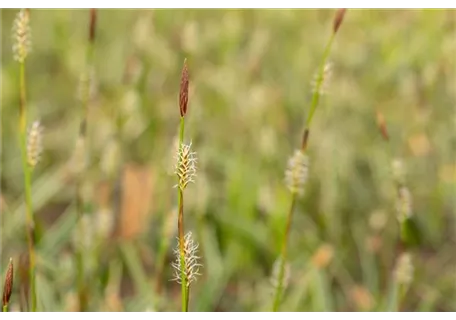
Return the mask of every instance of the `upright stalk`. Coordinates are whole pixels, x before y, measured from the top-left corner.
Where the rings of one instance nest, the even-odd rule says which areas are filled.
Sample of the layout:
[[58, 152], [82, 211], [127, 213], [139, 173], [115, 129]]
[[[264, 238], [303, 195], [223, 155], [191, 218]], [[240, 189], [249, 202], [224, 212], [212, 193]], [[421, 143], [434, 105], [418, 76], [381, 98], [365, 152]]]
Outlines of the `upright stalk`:
[[31, 187], [31, 169], [28, 164], [27, 149], [27, 128], [26, 95], [25, 72], [25, 64], [23, 61], [20, 65], [20, 121], [19, 119], [21, 156], [22, 167], [24, 174], [24, 185], [26, 209], [26, 230], [29, 258], [29, 270], [31, 294], [31, 311], [35, 313], [37, 300], [36, 295], [35, 272], [35, 265], [36, 261], [34, 243], [34, 222]]
[[198, 261], [197, 253], [198, 245], [194, 243], [191, 232], [185, 234], [184, 221], [184, 191], [187, 185], [192, 182], [196, 174], [196, 160], [195, 153], [191, 151], [191, 144], [184, 144], [184, 138], [185, 116], [187, 112], [189, 76], [186, 61], [184, 61], [184, 66], [182, 72], [179, 100], [180, 115], [179, 146], [177, 152], [177, 161], [175, 171], [177, 178], [178, 198], [178, 245], [175, 250], [176, 260], [172, 265], [175, 270], [175, 280], [181, 284], [181, 297], [182, 311], [188, 312], [190, 283], [195, 280], [199, 270], [200, 265]]
[[383, 139], [388, 145], [388, 153], [391, 160], [393, 181], [396, 194], [396, 212], [399, 225], [399, 240], [398, 238], [399, 253], [396, 259], [396, 264], [392, 280], [392, 285], [389, 304], [388, 311], [400, 311], [402, 302], [405, 296], [406, 291], [413, 279], [414, 267], [410, 250], [410, 246], [416, 244], [414, 242], [419, 241], [416, 237], [417, 231], [413, 221], [412, 195], [405, 182], [405, 174], [404, 165], [401, 160], [392, 158], [393, 153], [389, 141], [389, 136], [385, 120], [383, 114], [377, 109], [377, 124]]
[[35, 267], [34, 228], [34, 221], [31, 190], [31, 168], [29, 167], [27, 149], [27, 119], [26, 80], [25, 75], [26, 71], [25, 62], [27, 56], [30, 50], [31, 42], [30, 19], [30, 13], [29, 9], [22, 9], [17, 15], [13, 24], [13, 49], [14, 59], [19, 62], [19, 89], [20, 93], [19, 110], [19, 122], [18, 126], [19, 132], [19, 143], [21, 151], [21, 158], [22, 168], [24, 175], [24, 193], [26, 208], [25, 218], [26, 232], [29, 260], [29, 267], [31, 311], [36, 311], [36, 304]]
[[281, 257], [279, 263], [280, 263], [279, 267], [278, 282], [276, 290], [273, 308], [274, 312], [278, 311], [280, 304], [284, 289], [284, 285], [285, 267], [287, 256], [287, 251], [288, 239], [291, 227], [292, 218], [296, 202], [296, 197], [294, 192], [292, 195], [291, 202], [287, 218], [284, 235], [283, 236], [281, 252]]
[[284, 281], [285, 277], [285, 269], [288, 251], [287, 250], [293, 215], [298, 196], [303, 193], [303, 186], [307, 177], [307, 162], [306, 153], [310, 131], [310, 126], [315, 112], [319, 104], [320, 98], [328, 70], [327, 63], [335, 36], [341, 24], [345, 13], [345, 9], [339, 9], [336, 13], [333, 23], [333, 30], [325, 48], [319, 67], [316, 79], [314, 85], [314, 91], [311, 102], [310, 110], [306, 120], [300, 148], [295, 153], [289, 162], [289, 167], [286, 173], [286, 178], [288, 186], [291, 192], [291, 202], [288, 213], [283, 236], [278, 270], [277, 279], [274, 279], [276, 287], [273, 305], [273, 312], [278, 311], [282, 298], [285, 285]]
[[[80, 96], [83, 112], [83, 116], [80, 125], [78, 136], [78, 142], [76, 148], [76, 152], [78, 159], [81, 163], [76, 164], [80, 167], [76, 183], [76, 208], [79, 224], [79, 240], [84, 237], [83, 223], [80, 223], [86, 209], [86, 205], [82, 190], [86, 177], [87, 165], [90, 164], [90, 151], [88, 135], [88, 125], [89, 105], [91, 97], [92, 81], [92, 71], [94, 55], [94, 47], [96, 20], [97, 14], [96, 9], [91, 9], [89, 23], [89, 40], [86, 52], [86, 64], [80, 88]], [[87, 311], [88, 300], [86, 282], [84, 271], [84, 252], [80, 245], [75, 253], [76, 259], [77, 281], [79, 307], [80, 311]]]
[[[189, 288], [187, 282], [186, 271], [185, 246], [184, 215], [183, 217], [184, 207], [183, 189], [179, 184], [181, 184], [179, 175], [178, 177], [178, 229], [179, 243], [180, 257], [181, 287], [182, 309], [183, 313], [188, 311], [188, 298]], [[181, 112], [180, 124], [179, 135], [179, 148], [183, 147], [184, 141], [185, 115], [185, 113]]]

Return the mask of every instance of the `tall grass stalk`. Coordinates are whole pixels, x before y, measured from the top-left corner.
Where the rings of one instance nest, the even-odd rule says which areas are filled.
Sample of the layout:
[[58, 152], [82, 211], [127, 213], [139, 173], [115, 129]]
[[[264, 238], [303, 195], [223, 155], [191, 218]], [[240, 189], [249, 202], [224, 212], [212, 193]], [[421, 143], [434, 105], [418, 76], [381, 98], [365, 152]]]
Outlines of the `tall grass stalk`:
[[411, 229], [413, 225], [412, 216], [413, 216], [412, 205], [412, 196], [405, 182], [405, 170], [403, 162], [398, 159], [393, 159], [393, 153], [389, 142], [390, 138], [388, 132], [385, 119], [382, 113], [377, 110], [377, 124], [383, 139], [388, 145], [388, 152], [391, 163], [392, 175], [396, 196], [396, 213], [399, 226], [399, 254], [397, 255], [396, 264], [392, 280], [389, 302], [388, 311], [400, 311], [401, 307], [401, 303], [410, 284], [413, 278], [414, 267], [412, 261], [412, 257], [407, 247], [410, 243], [410, 237], [415, 230]]
[[26, 67], [25, 62], [31, 46], [30, 13], [29, 9], [22, 9], [17, 15], [13, 25], [13, 49], [14, 57], [19, 63], [19, 89], [20, 93], [19, 110], [19, 141], [21, 152], [21, 158], [22, 168], [24, 175], [24, 189], [26, 209], [26, 234], [28, 247], [29, 263], [30, 291], [31, 307], [31, 311], [36, 311], [36, 300], [35, 268], [36, 261], [34, 243], [34, 218], [32, 202], [31, 185], [31, 176], [33, 168], [28, 165], [27, 144], [27, 114], [26, 81]]
[[[80, 96], [83, 112], [83, 116], [79, 127], [78, 140], [75, 152], [80, 163], [77, 164], [79, 168], [76, 184], [76, 207], [79, 225], [78, 236], [79, 242], [84, 236], [84, 223], [81, 223], [86, 209], [86, 204], [82, 189], [86, 180], [86, 175], [87, 167], [90, 163], [90, 152], [88, 132], [88, 124], [89, 106], [91, 97], [92, 81], [93, 83], [92, 74], [94, 61], [94, 45], [96, 25], [97, 13], [96, 9], [90, 9], [89, 30], [89, 39], [86, 52], [86, 65], [82, 77], [80, 92]], [[86, 312], [88, 302], [86, 281], [84, 271], [84, 254], [82, 246], [78, 246], [76, 253], [77, 286], [78, 290], [79, 309]]]
[[[178, 177], [178, 231], [180, 255], [181, 289], [182, 307], [182, 311], [188, 311], [189, 291], [189, 285], [188, 287], [185, 271], [185, 254], [184, 233], [185, 235], [184, 226], [184, 202], [183, 193], [184, 187], [181, 186], [181, 180], [179, 176]], [[179, 99], [180, 115], [181, 114], [179, 132], [179, 149], [181, 149], [184, 144], [185, 114], [187, 110], [188, 98], [188, 82], [189, 84], [187, 64], [185, 59], [182, 75]]]
[[[182, 307], [182, 311], [188, 311], [189, 288], [185, 274], [185, 267], [184, 234], [184, 215], [183, 217], [184, 207], [183, 190], [178, 186], [178, 233], [179, 239], [180, 257], [181, 261], [180, 265], [181, 273], [181, 285]], [[184, 116], [181, 116], [180, 122], [179, 145], [182, 146], [184, 142], [183, 140], [184, 134], [184, 127], [185, 125]]]
[[307, 160], [305, 156], [307, 148], [310, 132], [310, 128], [313, 117], [319, 103], [326, 77], [328, 61], [334, 39], [345, 15], [345, 9], [339, 9], [336, 13], [333, 23], [333, 29], [322, 56], [316, 78], [314, 84], [314, 92], [311, 101], [310, 110], [306, 120], [300, 149], [296, 151], [294, 156], [290, 159], [288, 171], [286, 175], [287, 184], [291, 192], [291, 201], [286, 221], [282, 242], [277, 278], [275, 281], [276, 285], [272, 311], [277, 312], [279, 309], [285, 287], [284, 279], [286, 270], [288, 241], [292, 222], [293, 214], [297, 201], [298, 197], [302, 192], [303, 185], [307, 177]]
[[192, 182], [196, 174], [196, 160], [195, 153], [191, 151], [191, 143], [185, 145], [184, 141], [185, 117], [187, 112], [189, 79], [187, 63], [185, 59], [182, 72], [179, 99], [180, 116], [179, 137], [179, 145], [177, 153], [177, 161], [175, 169], [177, 177], [178, 201], [178, 246], [175, 251], [176, 256], [176, 260], [172, 265], [175, 270], [175, 280], [181, 284], [181, 297], [182, 311], [188, 311], [190, 288], [191, 282], [195, 279], [199, 269], [198, 257], [196, 256], [198, 245], [193, 242], [191, 231], [185, 235], [184, 220], [184, 191], [188, 184]]

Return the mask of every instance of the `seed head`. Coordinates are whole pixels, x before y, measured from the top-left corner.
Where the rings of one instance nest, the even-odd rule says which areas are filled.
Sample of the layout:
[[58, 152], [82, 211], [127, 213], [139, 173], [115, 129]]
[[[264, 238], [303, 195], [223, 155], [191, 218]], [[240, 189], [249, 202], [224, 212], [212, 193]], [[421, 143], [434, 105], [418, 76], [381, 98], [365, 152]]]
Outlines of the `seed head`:
[[394, 159], [392, 162], [391, 167], [393, 178], [396, 182], [400, 184], [404, 184], [405, 182], [405, 173], [406, 175], [405, 167], [403, 163], [400, 159]]
[[84, 137], [80, 136], [79, 136], [76, 142], [76, 144], [71, 158], [68, 167], [71, 174], [76, 176], [80, 175], [85, 168], [86, 168], [87, 162], [85, 150], [86, 146], [86, 141]]
[[285, 182], [290, 191], [297, 194], [302, 195], [304, 191], [304, 186], [308, 178], [308, 159], [306, 155], [300, 150], [296, 150], [293, 156], [289, 159], [288, 164], [287, 170], [285, 172]]
[[180, 89], [179, 97], [179, 101], [180, 113], [181, 117], [184, 117], [187, 111], [188, 99], [189, 76], [188, 72], [187, 61], [185, 58], [182, 71]]
[[43, 129], [39, 121], [34, 121], [28, 132], [27, 151], [27, 158], [29, 166], [33, 168], [38, 164], [42, 151], [42, 131]]
[[183, 191], [186, 187], [189, 182], [194, 182], [194, 178], [196, 175], [196, 161], [197, 163], [196, 152], [191, 152], [191, 143], [187, 145], [183, 143], [179, 148], [176, 158], [177, 162], [175, 168], [175, 172], [178, 177], [178, 187]]
[[398, 188], [398, 194], [396, 207], [397, 213], [397, 217], [399, 221], [401, 223], [412, 216], [413, 212], [412, 211], [412, 196], [408, 188], [404, 186], [402, 186]]
[[340, 26], [343, 21], [346, 11], [346, 9], [338, 9], [334, 18], [333, 25], [333, 32], [336, 34]]
[[12, 33], [13, 43], [13, 48], [14, 59], [19, 62], [23, 63], [31, 49], [31, 37], [30, 18], [30, 14], [28, 9], [21, 9], [17, 15], [13, 23]]
[[395, 275], [396, 281], [401, 284], [407, 285], [410, 284], [413, 278], [414, 268], [411, 255], [408, 253], [402, 253], [399, 257], [396, 264]]
[[95, 9], [90, 9], [90, 19], [89, 36], [89, 40], [90, 42], [94, 42], [95, 38], [95, 33], [97, 17], [97, 10]]
[[313, 92], [317, 92], [321, 95], [325, 94], [328, 91], [329, 83], [332, 73], [332, 64], [333, 63], [329, 62], [324, 65], [322, 72], [320, 69], [318, 72], [314, 77], [311, 84], [313, 89]]
[[83, 102], [92, 100], [95, 97], [97, 89], [97, 84], [95, 72], [94, 68], [90, 67], [87, 71], [82, 73], [79, 80], [79, 84], [77, 90], [77, 97], [80, 101], [84, 101]]
[[196, 280], [197, 276], [201, 275], [199, 272], [200, 267], [203, 267], [199, 262], [200, 259], [197, 254], [199, 245], [193, 241], [192, 233], [188, 232], [184, 238], [184, 259], [181, 258], [179, 239], [177, 245], [173, 251], [176, 257], [175, 261], [171, 264], [174, 269], [174, 277], [172, 280], [176, 281], [180, 284], [182, 280], [181, 277], [181, 270], [184, 270], [187, 286], [191, 286], [189, 285]]
[[[274, 263], [271, 278], [271, 283], [275, 290], [279, 286], [280, 278], [279, 280], [280, 272], [280, 268], [282, 263], [282, 259], [278, 258]], [[284, 267], [284, 271], [282, 283], [282, 293], [288, 287], [290, 278], [290, 268], [289, 264], [285, 261]]]
[[9, 303], [12, 292], [13, 284], [14, 269], [13, 264], [12, 258], [10, 258], [5, 280], [3, 290], [2, 306], [7, 306]]

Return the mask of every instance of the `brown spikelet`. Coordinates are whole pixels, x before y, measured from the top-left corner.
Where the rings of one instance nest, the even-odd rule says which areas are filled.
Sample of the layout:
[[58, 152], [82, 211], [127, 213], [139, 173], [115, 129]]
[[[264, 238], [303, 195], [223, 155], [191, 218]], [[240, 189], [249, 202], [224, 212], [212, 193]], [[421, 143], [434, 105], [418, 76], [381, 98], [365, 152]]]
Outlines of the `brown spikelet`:
[[90, 23], [89, 36], [89, 40], [92, 44], [94, 42], [95, 36], [96, 23], [97, 17], [97, 13], [96, 9], [90, 9]]
[[389, 137], [388, 132], [386, 127], [386, 123], [385, 119], [383, 115], [380, 111], [377, 110], [376, 115], [377, 124], [379, 129], [382, 136], [385, 141], [389, 141]]
[[5, 280], [3, 291], [2, 305], [6, 307], [9, 303], [12, 292], [13, 284], [13, 275], [14, 271], [12, 258], [10, 258]]
[[338, 9], [335, 16], [333, 26], [333, 32], [336, 34], [340, 26], [343, 21], [345, 13], [346, 13], [346, 9]]
[[188, 73], [187, 60], [185, 58], [182, 71], [181, 82], [180, 86], [179, 101], [180, 113], [181, 117], [184, 117], [187, 111], [188, 99], [189, 76]]
[[306, 128], [303, 134], [301, 148], [302, 151], [306, 151], [310, 132], [308, 128]]

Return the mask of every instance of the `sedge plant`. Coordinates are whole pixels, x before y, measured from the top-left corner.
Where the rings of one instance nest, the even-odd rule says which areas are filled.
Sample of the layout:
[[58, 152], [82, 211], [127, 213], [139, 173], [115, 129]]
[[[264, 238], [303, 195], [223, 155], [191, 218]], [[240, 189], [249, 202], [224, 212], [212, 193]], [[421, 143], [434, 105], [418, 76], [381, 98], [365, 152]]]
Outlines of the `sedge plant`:
[[305, 124], [300, 148], [296, 150], [288, 162], [287, 169], [285, 173], [285, 182], [291, 194], [291, 199], [282, 240], [280, 256], [275, 265], [273, 275], [273, 283], [275, 290], [272, 310], [275, 312], [279, 310], [280, 305], [288, 277], [287, 272], [288, 241], [292, 223], [293, 214], [298, 199], [304, 192], [304, 185], [307, 179], [308, 173], [308, 158], [306, 154], [311, 125], [314, 114], [317, 108], [330, 71], [330, 66], [328, 62], [329, 57], [334, 40], [342, 22], [345, 14], [346, 9], [339, 9], [334, 18], [332, 31], [323, 53], [317, 74], [313, 84], [314, 88], [310, 108]]
[[175, 271], [174, 280], [181, 284], [181, 299], [182, 311], [187, 312], [189, 303], [190, 286], [199, 274], [199, 269], [201, 266], [197, 255], [198, 249], [198, 245], [194, 240], [191, 232], [185, 234], [184, 221], [184, 191], [189, 183], [193, 182], [196, 175], [196, 153], [191, 150], [191, 143], [185, 144], [184, 139], [185, 117], [187, 113], [188, 100], [189, 78], [188, 67], [185, 59], [182, 71], [179, 98], [180, 121], [179, 132], [179, 141], [176, 159], [175, 172], [177, 176], [178, 210], [178, 244], [174, 251], [176, 258], [172, 265]]
[[400, 311], [400, 307], [403, 299], [413, 279], [414, 268], [412, 256], [410, 248], [419, 242], [418, 235], [419, 233], [414, 222], [413, 217], [412, 195], [406, 183], [405, 178], [406, 174], [405, 166], [402, 160], [397, 158], [393, 159], [393, 154], [390, 143], [390, 136], [387, 129], [385, 118], [381, 112], [377, 109], [377, 124], [383, 140], [387, 143], [388, 149], [388, 153], [391, 159], [391, 164], [392, 180], [394, 184], [396, 205], [396, 217], [399, 224], [399, 239], [398, 246], [399, 252], [397, 256], [394, 272], [392, 278], [391, 293], [389, 301], [388, 311]]
[[[79, 240], [84, 236], [84, 224], [82, 220], [86, 210], [86, 201], [83, 194], [83, 186], [86, 180], [87, 161], [90, 163], [90, 153], [88, 131], [88, 124], [89, 106], [92, 94], [93, 78], [94, 51], [95, 33], [96, 29], [97, 13], [96, 9], [90, 9], [89, 26], [89, 32], [88, 43], [86, 51], [86, 64], [81, 79], [79, 91], [79, 97], [82, 105], [83, 115], [80, 123], [77, 141], [72, 164], [77, 176], [76, 183], [76, 192], [75, 196], [76, 202], [76, 209], [79, 223]], [[84, 255], [82, 247], [80, 245], [76, 250], [75, 256], [76, 258], [77, 286], [79, 305], [79, 309], [84, 312], [87, 308], [88, 300], [87, 294], [86, 277], [84, 271]]]
[[36, 259], [35, 255], [34, 232], [34, 219], [31, 188], [33, 166], [31, 166], [28, 160], [27, 145], [27, 109], [26, 86], [26, 59], [31, 49], [30, 9], [22, 9], [17, 15], [14, 21], [13, 28], [13, 48], [14, 58], [19, 64], [19, 90], [20, 94], [19, 105], [19, 140], [21, 152], [21, 158], [22, 168], [24, 175], [24, 190], [26, 209], [26, 234], [28, 247], [29, 263], [30, 293], [31, 307], [31, 311], [36, 311], [37, 303], [35, 277]]

